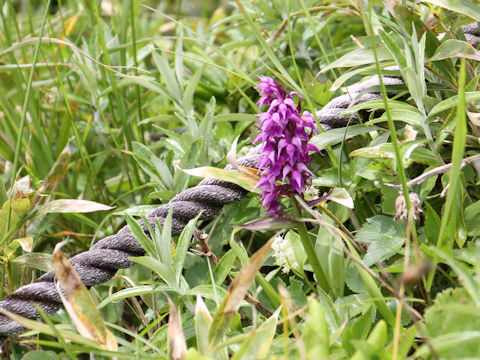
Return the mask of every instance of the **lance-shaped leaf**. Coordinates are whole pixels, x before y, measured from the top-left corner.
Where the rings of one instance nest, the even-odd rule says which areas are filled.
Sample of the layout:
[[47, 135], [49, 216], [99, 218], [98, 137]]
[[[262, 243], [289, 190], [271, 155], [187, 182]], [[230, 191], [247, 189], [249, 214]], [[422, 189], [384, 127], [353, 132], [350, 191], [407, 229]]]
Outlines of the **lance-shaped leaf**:
[[185, 339], [182, 327], [180, 316], [176, 307], [170, 299], [171, 298], [167, 298], [169, 305], [169, 318], [167, 335], [169, 348], [169, 358], [173, 360], [183, 360], [187, 351]]
[[4, 254], [5, 258], [10, 260], [15, 257], [15, 253], [20, 246], [24, 251], [25, 252], [30, 253], [33, 245], [33, 238], [31, 237], [21, 237], [23, 238], [18, 238], [14, 240], [7, 245], [4, 250]]
[[53, 191], [57, 189], [58, 185], [61, 180], [65, 175], [68, 169], [68, 165], [70, 164], [71, 152], [67, 146], [61, 153], [55, 162], [50, 171], [45, 178], [38, 192], [40, 193], [47, 190], [49, 191]]
[[257, 273], [263, 261], [267, 255], [274, 239], [273, 237], [254, 254], [249, 259], [242, 268], [231, 284], [226, 297], [216, 314], [209, 334], [210, 341], [207, 353], [212, 350], [214, 346], [220, 342], [227, 331], [231, 322], [235, 316]]
[[52, 269], [51, 262], [52, 258], [52, 254], [40, 253], [35, 252], [33, 253], [26, 253], [12, 260], [12, 262], [20, 264], [45, 272], [51, 271]]
[[276, 218], [272, 218], [268, 217], [270, 218], [265, 218], [258, 220], [253, 221], [246, 224], [241, 225], [237, 225], [233, 226], [253, 231], [277, 231], [285, 229], [290, 229], [294, 227], [298, 224], [295, 220], [287, 218], [282, 218], [280, 217]]
[[85, 213], [99, 211], [104, 211], [109, 210], [114, 208], [112, 207], [98, 203], [93, 201], [74, 199], [60, 199], [51, 201], [46, 204], [39, 207], [37, 211], [37, 215], [49, 213]]
[[[29, 319], [24, 317], [8, 311], [0, 307], [0, 313], [10, 318], [21, 325], [27, 329], [33, 330], [42, 333], [52, 336], [56, 335], [54, 330], [50, 326], [39, 321]], [[68, 330], [62, 329], [61, 332], [61, 336], [66, 339], [70, 340], [75, 343], [84, 345], [85, 346], [90, 346], [94, 348], [98, 348], [98, 342], [92, 340], [84, 337], [74, 332]]]
[[9, 240], [5, 238], [6, 234], [13, 229], [17, 230], [22, 224], [25, 216], [27, 215], [31, 204], [29, 198], [19, 198], [7, 201], [4, 203], [0, 212], [0, 250], [6, 240]]
[[66, 310], [72, 319], [80, 334], [97, 342], [103, 349], [116, 351], [118, 347], [115, 339], [113, 335], [106, 327], [102, 316], [98, 310], [94, 300], [89, 292], [81, 281], [77, 272], [60, 250], [57, 250], [52, 257], [52, 266], [58, 281], [57, 286]]
[[260, 327], [249, 332], [248, 335], [241, 345], [240, 349], [235, 354], [231, 359], [234, 360], [262, 359], [266, 359], [270, 355], [269, 352], [271, 346], [275, 335], [275, 331], [278, 323], [278, 319], [281, 308], [280, 306]]
[[198, 293], [197, 300], [195, 310], [195, 330], [198, 350], [201, 354], [205, 354], [208, 347], [208, 335], [212, 322], [213, 322], [212, 317], [201, 296]]
[[354, 209], [354, 203], [352, 198], [346, 189], [342, 188], [334, 188], [332, 192], [328, 195], [328, 199], [332, 201], [340, 204], [350, 209]]
[[239, 166], [242, 172], [238, 171], [234, 171], [216, 168], [214, 167], [202, 167], [191, 169], [179, 169], [188, 174], [193, 176], [204, 177], [209, 177], [233, 183], [240, 186], [245, 189], [249, 191], [260, 193], [260, 190], [255, 188], [260, 177], [256, 173], [256, 169], [251, 169], [243, 166]]

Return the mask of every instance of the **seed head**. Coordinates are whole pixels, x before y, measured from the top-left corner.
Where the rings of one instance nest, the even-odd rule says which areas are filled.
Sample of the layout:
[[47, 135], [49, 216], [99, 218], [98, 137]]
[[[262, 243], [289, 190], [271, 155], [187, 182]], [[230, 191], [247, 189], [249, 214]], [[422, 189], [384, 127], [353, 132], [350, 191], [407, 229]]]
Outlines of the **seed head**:
[[[395, 219], [398, 220], [406, 219], [408, 214], [406, 205], [405, 198], [402, 192], [400, 192], [398, 197], [397, 197], [395, 202], [396, 214]], [[421, 202], [419, 196], [415, 192], [410, 192], [409, 195], [411, 210], [413, 215], [413, 219], [417, 221], [422, 210], [420, 206]]]

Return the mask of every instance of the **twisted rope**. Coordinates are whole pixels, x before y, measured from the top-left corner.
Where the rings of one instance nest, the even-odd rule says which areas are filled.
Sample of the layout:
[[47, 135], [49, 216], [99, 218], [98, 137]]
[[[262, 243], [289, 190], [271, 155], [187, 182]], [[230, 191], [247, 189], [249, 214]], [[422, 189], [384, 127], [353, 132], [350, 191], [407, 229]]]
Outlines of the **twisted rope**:
[[[228, 182], [210, 178], [206, 178], [195, 187], [185, 190], [173, 198], [170, 202], [155, 209], [145, 217], [152, 228], [154, 228], [156, 219], [162, 225], [169, 210], [172, 207], [172, 235], [179, 235], [189, 220], [193, 219], [203, 210], [201, 219], [206, 220], [210, 219], [221, 210], [223, 206], [240, 201], [248, 193], [243, 188]], [[119, 269], [128, 268], [134, 264], [128, 257], [140, 256], [144, 255], [145, 251], [128, 228], [124, 226], [118, 233], [107, 237], [92, 246], [90, 250], [79, 254], [69, 260], [78, 273], [80, 278], [85, 285], [90, 287], [104, 283], [111, 279]], [[62, 303], [55, 284], [55, 277], [53, 272], [48, 272], [42, 276], [34, 283], [23, 286], [15, 291], [4, 300], [0, 302], [0, 307], [14, 313], [30, 319], [38, 319], [40, 315], [35, 305], [39, 306], [46, 314], [51, 315], [58, 311]], [[369, 80], [348, 87], [348, 93], [333, 99], [316, 114], [324, 131], [341, 127], [358, 122], [363, 113], [345, 116], [343, 112], [352, 105], [383, 98], [378, 92], [364, 92], [380, 84], [380, 78], [376, 76]], [[23, 332], [25, 328], [4, 315], [0, 314], [0, 343], [7, 337]], [[463, 27], [467, 40], [476, 46], [480, 43], [480, 33], [477, 23]], [[239, 165], [250, 167], [256, 167], [259, 154], [258, 146], [245, 157], [238, 160]], [[387, 76], [382, 78], [385, 85], [392, 85], [403, 84], [403, 79]], [[143, 221], [138, 221], [147, 235], [149, 229]], [[227, 169], [233, 170], [230, 165]]]

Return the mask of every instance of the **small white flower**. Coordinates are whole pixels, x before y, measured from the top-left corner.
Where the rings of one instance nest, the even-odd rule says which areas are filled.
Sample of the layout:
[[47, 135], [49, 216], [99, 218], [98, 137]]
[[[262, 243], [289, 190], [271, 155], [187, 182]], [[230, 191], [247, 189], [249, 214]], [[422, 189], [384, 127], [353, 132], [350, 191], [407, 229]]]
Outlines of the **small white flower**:
[[273, 256], [277, 265], [282, 268], [282, 272], [287, 273], [292, 269], [297, 269], [300, 267], [298, 262], [295, 257], [295, 253], [293, 248], [289, 241], [279, 236], [277, 236], [272, 244]]

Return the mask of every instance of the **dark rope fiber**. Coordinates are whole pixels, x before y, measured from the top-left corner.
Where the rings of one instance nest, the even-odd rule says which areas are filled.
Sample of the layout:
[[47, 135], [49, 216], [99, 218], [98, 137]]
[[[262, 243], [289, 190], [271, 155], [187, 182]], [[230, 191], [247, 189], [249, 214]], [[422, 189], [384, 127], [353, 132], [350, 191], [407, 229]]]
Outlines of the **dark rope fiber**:
[[[179, 235], [188, 222], [203, 211], [201, 219], [206, 220], [211, 218], [219, 212], [223, 206], [239, 202], [248, 192], [235, 184], [207, 177], [196, 186], [182, 192], [173, 198], [170, 202], [155, 209], [145, 217], [153, 229], [155, 225], [155, 219], [162, 225], [170, 207], [173, 211], [172, 235]], [[145, 251], [126, 225], [125, 226], [115, 234], [102, 239], [88, 250], [73, 257], [69, 260], [78, 273], [83, 283], [87, 286], [93, 286], [104, 283], [111, 279], [119, 269], [128, 268], [134, 264], [128, 257], [140, 256], [144, 255]], [[36, 319], [41, 317], [34, 304], [42, 308], [46, 314], [51, 315], [58, 311], [62, 304], [61, 300], [54, 282], [55, 278], [53, 272], [48, 272], [39, 278], [37, 282], [23, 286], [15, 291], [4, 300], [0, 302], [0, 307], [14, 313], [30, 319]], [[357, 123], [362, 114], [344, 116], [343, 112], [352, 105], [382, 98], [378, 92], [365, 92], [371, 88], [379, 85], [379, 76], [370, 79], [348, 87], [348, 93], [333, 99], [316, 114], [319, 121], [324, 131], [346, 126], [350, 119], [350, 124]], [[4, 315], [0, 314], [0, 343], [8, 337], [25, 331], [24, 327]], [[467, 40], [476, 45], [480, 43], [480, 33], [477, 23], [463, 27]], [[241, 166], [256, 167], [260, 149], [256, 148], [245, 157], [237, 161]], [[395, 77], [383, 77], [384, 85], [392, 85], [403, 84], [403, 80]], [[140, 220], [143, 229], [147, 232], [147, 226]], [[226, 168], [232, 169], [230, 165]]]

